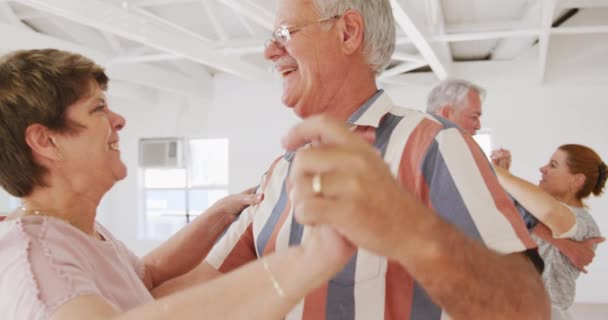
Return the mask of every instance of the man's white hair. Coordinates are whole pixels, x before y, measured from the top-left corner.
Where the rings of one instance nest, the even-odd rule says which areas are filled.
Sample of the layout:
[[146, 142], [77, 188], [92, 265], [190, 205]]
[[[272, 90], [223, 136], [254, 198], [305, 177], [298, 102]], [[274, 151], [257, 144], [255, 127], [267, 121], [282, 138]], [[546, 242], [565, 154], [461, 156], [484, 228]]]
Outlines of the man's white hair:
[[390, 62], [395, 48], [396, 35], [395, 24], [392, 9], [388, 0], [313, 0], [322, 17], [331, 17], [337, 15], [341, 15], [349, 9], [355, 10], [361, 14], [364, 21], [364, 26], [363, 53], [372, 69], [378, 74], [384, 70]]
[[435, 113], [444, 106], [449, 105], [453, 106], [455, 108], [460, 108], [468, 102], [468, 92], [472, 90], [478, 93], [482, 101], [484, 99], [486, 92], [483, 88], [471, 82], [461, 79], [453, 79], [448, 79], [441, 82], [430, 92], [427, 102], [427, 113]]

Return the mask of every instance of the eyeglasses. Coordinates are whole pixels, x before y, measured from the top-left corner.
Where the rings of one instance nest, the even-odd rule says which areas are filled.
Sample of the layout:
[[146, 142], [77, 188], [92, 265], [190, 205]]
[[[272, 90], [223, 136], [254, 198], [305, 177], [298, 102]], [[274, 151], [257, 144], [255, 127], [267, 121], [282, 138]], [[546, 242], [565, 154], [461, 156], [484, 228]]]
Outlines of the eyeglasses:
[[272, 33], [272, 37], [265, 42], [265, 49], [273, 43], [282, 48], [291, 38], [291, 36], [305, 27], [312, 24], [319, 23], [335, 19], [340, 17], [340, 15], [336, 15], [328, 18], [325, 18], [302, 24], [293, 26], [289, 26], [281, 25]]

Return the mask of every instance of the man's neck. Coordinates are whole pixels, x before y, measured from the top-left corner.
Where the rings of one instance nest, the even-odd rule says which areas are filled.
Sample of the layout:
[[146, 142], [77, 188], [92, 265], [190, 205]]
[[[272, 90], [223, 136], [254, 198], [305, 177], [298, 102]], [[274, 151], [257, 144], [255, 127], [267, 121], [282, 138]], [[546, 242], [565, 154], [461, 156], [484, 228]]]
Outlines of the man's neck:
[[362, 106], [377, 93], [378, 89], [374, 73], [370, 72], [367, 67], [361, 67], [353, 66], [343, 78], [342, 86], [336, 92], [331, 100], [327, 103], [327, 107], [324, 114], [345, 122]]

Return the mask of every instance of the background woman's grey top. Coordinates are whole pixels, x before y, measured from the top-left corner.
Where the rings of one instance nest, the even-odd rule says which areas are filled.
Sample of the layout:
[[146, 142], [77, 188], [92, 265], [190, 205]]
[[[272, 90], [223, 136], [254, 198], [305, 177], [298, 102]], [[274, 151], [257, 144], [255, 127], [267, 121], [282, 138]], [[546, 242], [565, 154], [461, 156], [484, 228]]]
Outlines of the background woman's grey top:
[[[562, 254], [559, 250], [547, 242], [536, 236], [532, 232], [532, 236], [539, 246], [539, 252], [545, 263], [545, 268], [542, 276], [545, 285], [550, 295], [553, 306], [564, 310], [568, 309], [572, 304], [574, 299], [576, 282], [580, 272], [576, 267], [572, 265], [566, 256]], [[568, 206], [576, 216], [576, 222], [572, 229], [559, 238], [569, 238], [577, 241], [581, 241], [593, 237], [601, 236], [598, 225], [585, 208], [578, 208]]]

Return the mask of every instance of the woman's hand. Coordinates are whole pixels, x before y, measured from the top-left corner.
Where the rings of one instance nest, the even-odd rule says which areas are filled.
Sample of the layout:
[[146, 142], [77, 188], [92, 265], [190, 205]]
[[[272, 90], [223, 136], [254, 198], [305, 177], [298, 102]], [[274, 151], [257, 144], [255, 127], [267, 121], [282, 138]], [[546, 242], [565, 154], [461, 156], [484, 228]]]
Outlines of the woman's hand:
[[302, 245], [306, 256], [311, 263], [318, 265], [320, 269], [329, 274], [333, 274], [341, 270], [352, 257], [356, 250], [355, 246], [333, 228], [326, 225], [306, 227]]
[[263, 194], [256, 194], [257, 187], [253, 187], [238, 193], [227, 196], [219, 200], [215, 203], [207, 210], [207, 214], [213, 214], [221, 216], [226, 223], [226, 224], [230, 224], [246, 207], [259, 204], [263, 199]]

